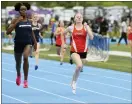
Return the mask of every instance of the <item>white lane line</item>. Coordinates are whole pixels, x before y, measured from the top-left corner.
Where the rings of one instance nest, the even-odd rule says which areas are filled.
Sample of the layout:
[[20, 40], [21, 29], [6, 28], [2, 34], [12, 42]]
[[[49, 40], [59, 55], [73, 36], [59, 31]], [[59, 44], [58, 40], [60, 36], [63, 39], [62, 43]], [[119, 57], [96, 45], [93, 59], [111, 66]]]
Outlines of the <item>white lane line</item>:
[[[115, 96], [102, 93], [91, 90], [85, 89], [86, 88], [76, 87], [78, 88], [82, 90], [83, 90], [94, 93], [105, 96], [113, 98], [122, 100], [126, 101], [131, 102], [131, 100], [126, 99]], [[62, 84], [66, 86], [71, 86], [68, 84], [64, 83], [60, 83], [60, 82], [47, 79], [34, 76], [30, 75], [28, 76], [30, 76], [34, 78], [35, 78], [47, 81], [52, 82], [59, 84]], [[13, 71], [8, 71], [14, 73], [16, 72]]]
[[[77, 102], [78, 103], [85, 103], [87, 102], [83, 102], [78, 100], [73, 99], [63, 96], [61, 96], [61, 95], [50, 92], [43, 90], [30, 86], [27, 87], [30, 88], [44, 93], [56, 96], [62, 98], [66, 99]], [[14, 83], [16, 82], [3, 78], [2, 79], [2, 80], [7, 81], [13, 83]]]
[[[2, 93], [2, 96], [8, 97], [9, 98], [20, 102], [23, 103], [29, 104], [29, 103], [22, 100], [18, 99], [14, 97], [12, 97], [8, 95]], [[3, 103], [4, 103], [4, 102], [3, 101]], [[8, 101], [8, 103], [9, 103], [9, 102]]]
[[[86, 81], [86, 82], [96, 83], [96, 84], [101, 84], [101, 85], [110, 86], [110, 87], [120, 88], [120, 89], [128, 90], [131, 91], [131, 89], [128, 88], [120, 87], [121, 86], [111, 85], [111, 84], [105, 84], [105, 83], [97, 82], [97, 81], [86, 80], [81, 78], [78, 78], [79, 80]], [[68, 76], [68, 75], [58, 74], [59, 73], [49, 72], [49, 71], [44, 71], [40, 69], [36, 71], [39, 71], [39, 72], [49, 73], [49, 74], [53, 74], [53, 75], [59, 75], [59, 76], [62, 76], [67, 78], [72, 78], [71, 76]], [[6, 65], [14, 66], [12, 64], [4, 63], [4, 64], [6, 64]], [[3, 62], [2, 62], [3, 63]]]

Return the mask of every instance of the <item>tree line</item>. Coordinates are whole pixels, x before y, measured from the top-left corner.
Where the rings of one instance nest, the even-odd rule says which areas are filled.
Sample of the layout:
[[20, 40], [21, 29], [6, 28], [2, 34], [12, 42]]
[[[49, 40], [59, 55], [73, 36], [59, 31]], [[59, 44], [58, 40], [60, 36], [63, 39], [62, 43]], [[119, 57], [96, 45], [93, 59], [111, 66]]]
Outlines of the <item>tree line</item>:
[[[107, 1], [109, 2], [105, 1], [37, 1], [39, 2], [31, 1], [33, 2], [29, 1], [30, 5], [31, 4], [35, 4], [37, 6], [47, 7], [51, 8], [57, 6], [64, 6], [66, 8], [72, 8], [74, 6], [81, 6], [85, 7], [92, 6], [99, 6], [106, 7], [119, 5], [117, 6], [129, 6], [127, 7], [132, 8], [132, 1]], [[1, 1], [1, 8], [6, 8], [6, 6], [15, 6], [13, 5], [19, 1]], [[28, 1], [24, 1], [27, 2], [28, 2]]]

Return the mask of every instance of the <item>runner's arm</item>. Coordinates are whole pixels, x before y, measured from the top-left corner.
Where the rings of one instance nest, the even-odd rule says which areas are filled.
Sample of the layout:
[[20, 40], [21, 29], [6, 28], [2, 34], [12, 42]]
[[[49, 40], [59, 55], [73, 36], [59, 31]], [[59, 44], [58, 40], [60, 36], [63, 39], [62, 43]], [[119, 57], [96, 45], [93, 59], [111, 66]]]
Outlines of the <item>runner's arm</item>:
[[87, 32], [90, 37], [91, 40], [93, 40], [93, 36], [94, 38], [92, 31], [92, 29], [86, 24], [84, 24], [85, 27]]

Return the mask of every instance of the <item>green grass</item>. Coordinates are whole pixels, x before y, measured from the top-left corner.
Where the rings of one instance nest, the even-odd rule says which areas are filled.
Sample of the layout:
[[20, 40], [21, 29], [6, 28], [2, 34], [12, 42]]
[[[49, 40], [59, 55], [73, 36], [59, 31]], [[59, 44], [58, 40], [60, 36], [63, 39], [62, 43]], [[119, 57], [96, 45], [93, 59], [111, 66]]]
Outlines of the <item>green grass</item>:
[[4, 31], [5, 31], [6, 27], [5, 29], [5, 25], [1, 25], [1, 30]]
[[[112, 56], [112, 55], [108, 58], [110, 59], [106, 62], [88, 62], [84, 65], [89, 66], [91, 66], [99, 68], [110, 69], [118, 71], [120, 71], [132, 73], [131, 65], [131, 61], [130, 58], [126, 57], [118, 56]], [[50, 54], [56, 54], [56, 48], [55, 46], [51, 46], [50, 50], [48, 51], [41, 51], [40, 54], [40, 58], [50, 60], [55, 60], [59, 61], [61, 59], [58, 57], [52, 57], [47, 55]], [[119, 50], [121, 51], [125, 51], [125, 50], [129, 52], [129, 48], [124, 45], [123, 47], [123, 45], [118, 47], [118, 52]], [[69, 47], [64, 58], [64, 62], [69, 62]], [[5, 50], [2, 49], [2, 52], [10, 53], [13, 54], [13, 51]], [[111, 45], [111, 50], [117, 50], [116, 45]], [[43, 45], [42, 47], [44, 47]]]
[[119, 51], [130, 52], [130, 47], [131, 46], [127, 45], [122, 44], [118, 46], [115, 44], [110, 44], [110, 50], [113, 51]]

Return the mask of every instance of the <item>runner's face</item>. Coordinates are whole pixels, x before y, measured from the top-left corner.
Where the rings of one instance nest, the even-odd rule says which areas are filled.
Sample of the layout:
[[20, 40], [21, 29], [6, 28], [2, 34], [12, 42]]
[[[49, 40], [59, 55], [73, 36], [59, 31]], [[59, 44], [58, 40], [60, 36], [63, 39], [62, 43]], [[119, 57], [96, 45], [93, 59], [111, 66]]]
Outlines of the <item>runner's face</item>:
[[60, 21], [60, 27], [64, 27], [64, 22], [62, 21]]
[[38, 14], [34, 14], [33, 17], [33, 21], [37, 22], [39, 19]]
[[83, 19], [83, 16], [79, 13], [78, 12], [75, 16], [75, 22], [78, 23], [82, 23]]
[[26, 5], [25, 7], [24, 5], [20, 7], [20, 12], [21, 16], [26, 16], [26, 12], [27, 10]]

